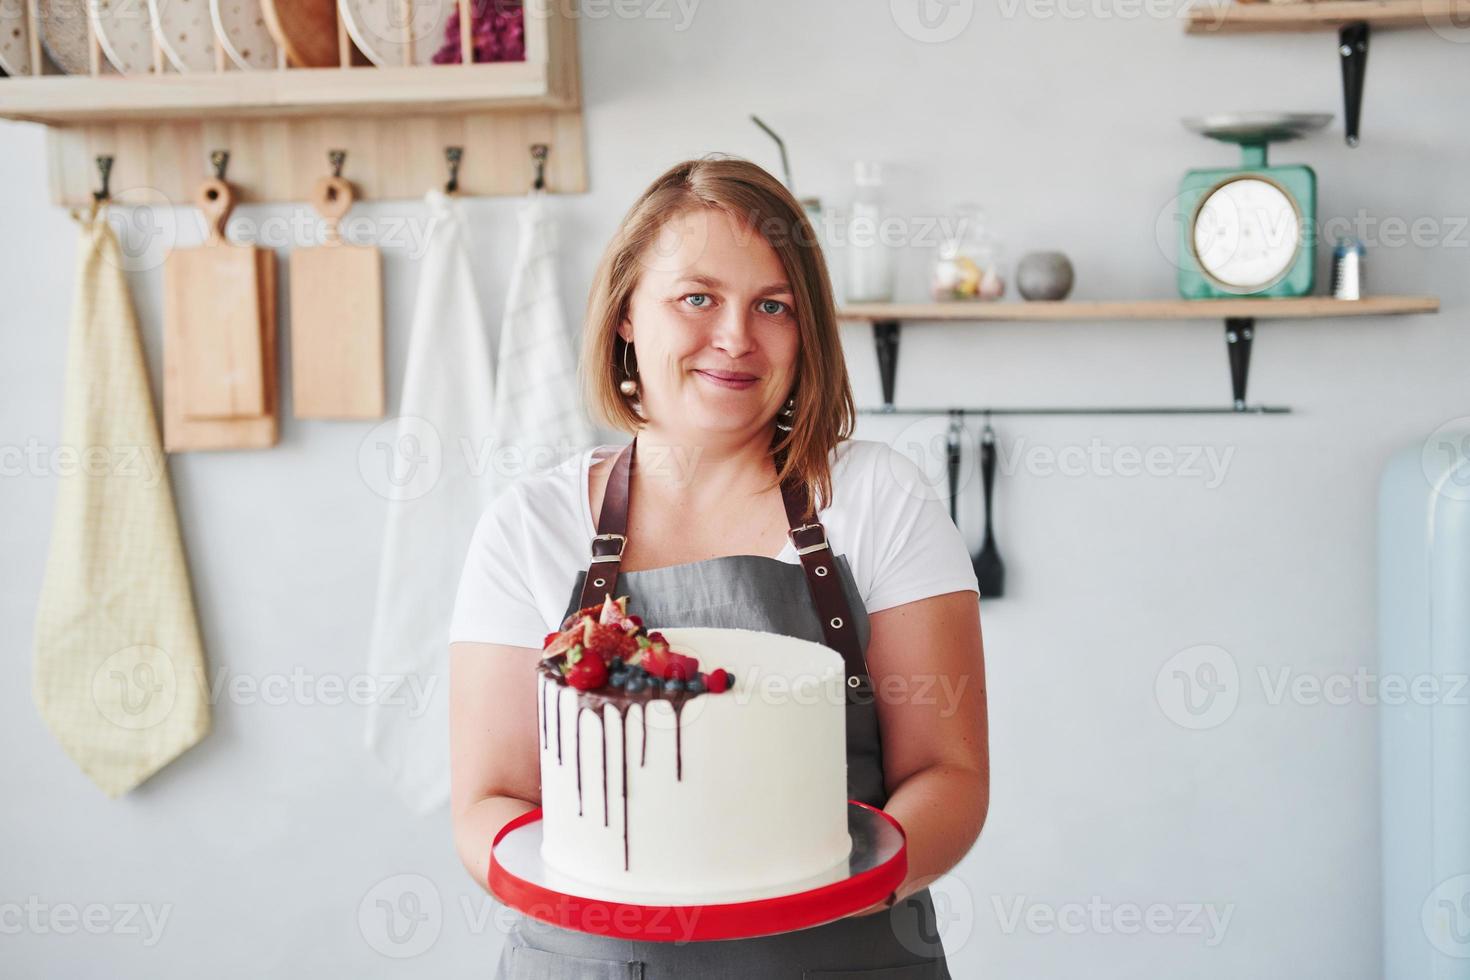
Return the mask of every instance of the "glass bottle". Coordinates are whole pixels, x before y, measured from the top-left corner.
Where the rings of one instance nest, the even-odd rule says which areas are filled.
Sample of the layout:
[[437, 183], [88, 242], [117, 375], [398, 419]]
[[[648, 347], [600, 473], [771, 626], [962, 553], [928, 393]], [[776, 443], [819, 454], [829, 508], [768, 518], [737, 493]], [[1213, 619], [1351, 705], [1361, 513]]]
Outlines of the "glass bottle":
[[847, 271], [845, 297], [848, 302], [888, 302], [892, 300], [894, 276], [892, 252], [881, 236], [884, 213], [882, 187], [882, 164], [871, 161], [857, 161], [854, 170], [856, 189], [847, 227]]

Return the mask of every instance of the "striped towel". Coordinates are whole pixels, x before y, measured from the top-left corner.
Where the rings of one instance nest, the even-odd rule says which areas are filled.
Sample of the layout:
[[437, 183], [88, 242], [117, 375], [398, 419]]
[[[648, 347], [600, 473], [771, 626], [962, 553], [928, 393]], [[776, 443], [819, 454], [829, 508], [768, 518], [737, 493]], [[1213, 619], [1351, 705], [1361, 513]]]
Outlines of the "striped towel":
[[558, 241], [556, 225], [548, 213], [545, 191], [533, 191], [524, 199], [519, 212], [520, 239], [507, 297], [498, 351], [495, 418], [496, 446], [505, 451], [501, 459], [526, 461], [509, 475], [511, 479], [551, 466], [591, 446], [594, 435], [579, 396], [576, 362], [560, 300], [557, 271]]
[[66, 753], [110, 798], [128, 792], [200, 740], [211, 728], [204, 660], [187, 569], [136, 322], [123, 271], [121, 250], [103, 208], [73, 214], [81, 226], [76, 295], [69, 336], [61, 447], [76, 454], [79, 465], [59, 468], [57, 504], [35, 627], [33, 697], [43, 718]]

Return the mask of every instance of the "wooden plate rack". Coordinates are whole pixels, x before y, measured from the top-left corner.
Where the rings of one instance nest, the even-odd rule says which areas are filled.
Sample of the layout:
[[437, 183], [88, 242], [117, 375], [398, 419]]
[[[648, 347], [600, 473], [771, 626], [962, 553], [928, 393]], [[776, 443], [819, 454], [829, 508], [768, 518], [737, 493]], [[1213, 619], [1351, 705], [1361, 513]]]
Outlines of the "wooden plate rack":
[[[515, 195], [529, 191], [540, 167], [547, 192], [580, 193], [587, 189], [574, 0], [528, 0], [524, 5], [526, 58], [522, 62], [368, 65], [338, 18], [337, 37], [342, 67], [298, 68], [282, 63], [276, 70], [228, 69], [220, 56], [215, 72], [183, 74], [166, 70], [155, 40], [155, 72], [144, 75], [120, 75], [105, 63], [89, 19], [90, 75], [39, 74], [0, 78], [0, 117], [47, 125], [51, 199], [67, 206], [89, 203], [99, 182], [98, 157], [111, 157], [110, 194], [119, 203], [186, 205], [209, 173], [211, 152], [229, 152], [229, 180], [243, 202], [306, 201], [317, 179], [326, 175], [331, 151], [346, 151], [345, 176], [366, 201], [416, 198], [446, 181], [446, 148], [459, 147], [458, 190], [466, 195]], [[32, 72], [44, 72], [37, 0], [26, 0]], [[497, 0], [442, 0], [459, 4], [461, 50], [473, 56], [471, 9]]]

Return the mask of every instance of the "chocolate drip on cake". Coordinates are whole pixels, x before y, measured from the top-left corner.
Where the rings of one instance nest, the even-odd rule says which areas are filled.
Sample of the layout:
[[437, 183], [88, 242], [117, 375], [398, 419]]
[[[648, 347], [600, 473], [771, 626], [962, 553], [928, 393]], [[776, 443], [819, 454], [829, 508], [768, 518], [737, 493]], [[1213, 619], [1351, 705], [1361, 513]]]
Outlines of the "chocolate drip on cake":
[[646, 688], [636, 693], [617, 688], [590, 690], [579, 690], [568, 685], [555, 664], [544, 660], [537, 669], [546, 682], [547, 689], [555, 686], [554, 696], [557, 706], [557, 729], [558, 765], [563, 764], [562, 749], [561, 705], [563, 689], [575, 691], [577, 706], [575, 721], [575, 748], [577, 771], [578, 815], [584, 815], [580, 738], [580, 716], [585, 709], [597, 716], [602, 735], [604, 825], [609, 826], [606, 725], [603, 712], [608, 705], [618, 712], [622, 723], [622, 799], [625, 870], [629, 870], [627, 721], [629, 709], [635, 703], [642, 706], [642, 758], [639, 765], [646, 765], [647, 722], [650, 703], [657, 700], [668, 701], [674, 713], [676, 746], [676, 779], [682, 782], [682, 709], [689, 699], [702, 695], [684, 691], [670, 692]]
[[[548, 748], [548, 734], [549, 708], [546, 703], [547, 688], [543, 688], [541, 699], [542, 707], [542, 749]], [[560, 737], [560, 731], [557, 736]]]

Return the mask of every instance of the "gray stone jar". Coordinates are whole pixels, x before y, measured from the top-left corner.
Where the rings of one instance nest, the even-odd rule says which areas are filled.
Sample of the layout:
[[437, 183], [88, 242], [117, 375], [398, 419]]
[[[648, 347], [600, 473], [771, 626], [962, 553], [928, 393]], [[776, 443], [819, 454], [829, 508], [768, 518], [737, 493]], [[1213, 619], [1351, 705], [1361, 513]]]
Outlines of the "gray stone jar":
[[1073, 267], [1065, 254], [1055, 251], [1030, 252], [1020, 260], [1016, 273], [1017, 289], [1026, 300], [1063, 300], [1070, 292], [1074, 282]]

